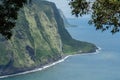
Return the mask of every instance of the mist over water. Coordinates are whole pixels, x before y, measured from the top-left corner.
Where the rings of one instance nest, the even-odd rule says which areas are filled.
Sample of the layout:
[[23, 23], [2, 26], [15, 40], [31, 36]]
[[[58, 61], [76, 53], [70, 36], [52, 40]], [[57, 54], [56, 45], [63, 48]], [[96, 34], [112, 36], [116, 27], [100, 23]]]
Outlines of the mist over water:
[[89, 19], [90, 18], [85, 17], [84, 18], [76, 19], [68, 19], [69, 23], [70, 23], [73, 25], [77, 25], [77, 27], [67, 27], [67, 29], [72, 36], [74, 38], [78, 40], [85, 41], [93, 43], [97, 46], [101, 47], [102, 48], [100, 52], [97, 54], [93, 54], [91, 53], [87, 54], [75, 55], [71, 57], [70, 57], [63, 62], [58, 64], [54, 66], [41, 71], [28, 74], [11, 77], [7, 78], [1, 79], [0, 80], [120, 80], [120, 33], [117, 33], [113, 35], [108, 31], [104, 32], [94, 30], [96, 29], [91, 25], [91, 26], [87, 24]]

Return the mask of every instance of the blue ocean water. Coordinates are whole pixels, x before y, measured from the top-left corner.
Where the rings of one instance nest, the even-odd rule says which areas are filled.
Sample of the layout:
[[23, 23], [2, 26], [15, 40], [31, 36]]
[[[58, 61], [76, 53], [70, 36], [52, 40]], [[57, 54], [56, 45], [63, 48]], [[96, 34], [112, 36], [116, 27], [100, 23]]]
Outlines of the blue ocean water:
[[78, 40], [85, 41], [93, 43], [98, 46], [102, 48], [102, 49], [98, 54], [94, 54], [88, 53], [90, 54], [75, 55], [71, 57], [70, 57], [63, 62], [56, 65], [47, 69], [41, 71], [28, 74], [11, 77], [7, 78], [1, 79], [0, 80], [120, 80], [120, 33], [117, 33], [113, 35], [108, 31], [106, 32], [96, 31], [94, 27], [87, 24], [88, 20], [88, 18], [82, 18], [78, 19], [68, 19], [69, 23], [70, 23], [73, 25], [78, 25], [75, 27], [68, 27], [67, 29], [72, 36], [74, 38]]

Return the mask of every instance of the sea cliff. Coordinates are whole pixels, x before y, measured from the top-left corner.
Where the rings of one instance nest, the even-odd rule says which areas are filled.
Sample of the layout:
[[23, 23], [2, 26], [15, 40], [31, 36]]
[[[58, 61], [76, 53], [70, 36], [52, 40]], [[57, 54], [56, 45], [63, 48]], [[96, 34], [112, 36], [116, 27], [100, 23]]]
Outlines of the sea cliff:
[[0, 76], [18, 73], [34, 69], [56, 61], [62, 58], [64, 55], [75, 54], [74, 52], [84, 53], [91, 52], [95, 52], [97, 48], [95, 45], [87, 42], [84, 42], [73, 39], [66, 29], [62, 18], [55, 4], [50, 2], [39, 0], [33, 0], [33, 2], [29, 4], [24, 6], [19, 12], [18, 19], [16, 25], [16, 26], [13, 30], [13, 35], [11, 39], [12, 40], [7, 40], [3, 37], [0, 34]]

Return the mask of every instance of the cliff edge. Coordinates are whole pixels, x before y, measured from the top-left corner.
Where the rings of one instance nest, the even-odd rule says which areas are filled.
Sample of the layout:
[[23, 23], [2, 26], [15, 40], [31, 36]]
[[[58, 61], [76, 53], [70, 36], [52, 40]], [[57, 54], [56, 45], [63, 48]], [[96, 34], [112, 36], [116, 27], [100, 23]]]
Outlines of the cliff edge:
[[72, 38], [65, 28], [62, 17], [61, 16], [58, 9], [56, 8], [55, 4], [50, 2], [38, 0], [33, 0], [33, 2], [31, 4], [23, 6], [25, 7], [19, 11], [19, 14], [16, 26], [13, 30], [13, 35], [11, 40], [7, 41], [4, 37], [0, 36], [0, 76], [11, 74], [13, 74], [29, 70], [39, 67], [41, 67], [46, 64], [51, 63], [58, 60], [62, 58], [63, 55], [73, 54], [73, 52], [93, 52], [97, 49], [95, 45], [90, 43], [84, 42], [79, 41]]

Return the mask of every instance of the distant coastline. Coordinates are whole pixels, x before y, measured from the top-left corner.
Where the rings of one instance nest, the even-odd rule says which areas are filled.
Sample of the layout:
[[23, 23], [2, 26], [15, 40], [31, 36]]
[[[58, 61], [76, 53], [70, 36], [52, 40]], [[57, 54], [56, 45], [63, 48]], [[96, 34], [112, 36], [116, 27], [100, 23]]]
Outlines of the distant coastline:
[[[14, 74], [2, 76], [0, 76], [0, 79], [3, 78], [11, 77], [20, 75], [27, 74], [39, 71], [46, 69], [55, 65], [64, 61], [68, 58], [75, 55], [81, 55], [82, 53], [79, 54], [69, 55], [68, 55], [59, 60], [54, 62], [41, 67], [42, 68], [38, 68], [28, 71], [22, 72]], [[100, 53], [98, 52], [102, 49], [100, 47], [96, 47], [99, 48], [95, 50], [97, 51], [92, 53], [97, 53], [95, 54]], [[84, 52], [83, 54], [85, 54]]]

